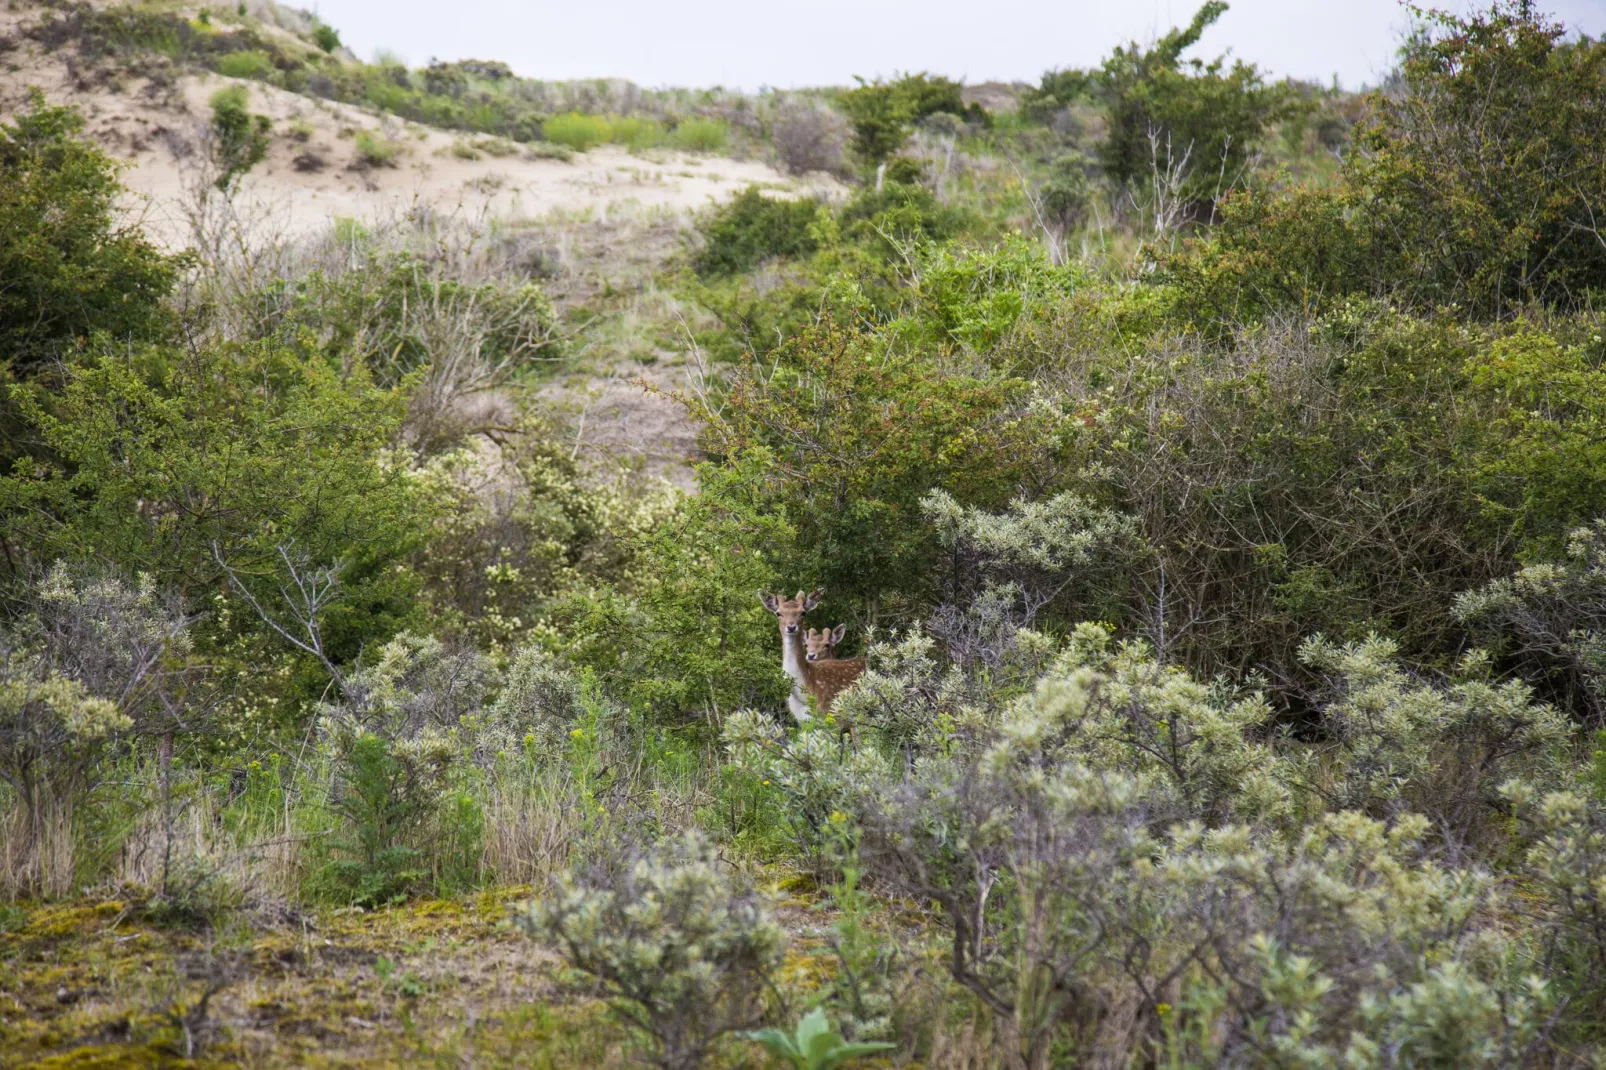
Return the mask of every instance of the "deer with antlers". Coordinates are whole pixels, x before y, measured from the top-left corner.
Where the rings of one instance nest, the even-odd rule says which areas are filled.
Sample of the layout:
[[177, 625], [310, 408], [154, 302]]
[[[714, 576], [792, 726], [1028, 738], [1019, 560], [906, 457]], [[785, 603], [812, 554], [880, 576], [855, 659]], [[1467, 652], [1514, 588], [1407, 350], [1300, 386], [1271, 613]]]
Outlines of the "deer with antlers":
[[834, 629], [805, 629], [802, 622], [804, 614], [816, 606], [823, 596], [823, 589], [806, 594], [800, 590], [794, 598], [761, 592], [760, 599], [764, 606], [778, 617], [783, 649], [782, 668], [795, 683], [787, 704], [790, 712], [800, 722], [810, 719], [808, 697], [812, 696], [819, 712], [828, 713], [837, 695], [852, 685], [865, 668], [864, 659], [836, 659], [833, 651], [845, 632], [845, 625], [839, 625]]

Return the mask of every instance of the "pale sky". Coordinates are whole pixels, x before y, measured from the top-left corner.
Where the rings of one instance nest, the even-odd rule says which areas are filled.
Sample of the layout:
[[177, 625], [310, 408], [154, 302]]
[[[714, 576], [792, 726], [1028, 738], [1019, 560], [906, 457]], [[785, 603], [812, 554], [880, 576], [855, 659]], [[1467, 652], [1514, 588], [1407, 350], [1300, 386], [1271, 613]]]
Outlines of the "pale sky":
[[[1035, 80], [1046, 68], [1095, 65], [1115, 44], [1152, 37], [1191, 18], [1196, 0], [670, 0], [315, 0], [314, 9], [364, 59], [385, 48], [417, 67], [433, 58], [501, 60], [527, 77], [560, 80], [618, 75], [648, 87], [788, 88], [849, 83], [855, 74], [871, 77], [921, 69], [972, 82]], [[1232, 0], [1231, 8], [1189, 55], [1207, 59], [1228, 51], [1277, 77], [1289, 75], [1327, 83], [1336, 75], [1347, 89], [1375, 82], [1388, 70], [1406, 19], [1398, 0]], [[1540, 5], [1573, 30], [1606, 35], [1606, 0], [1551, 0]], [[1466, 10], [1465, 0], [1431, 1], [1424, 5]]]

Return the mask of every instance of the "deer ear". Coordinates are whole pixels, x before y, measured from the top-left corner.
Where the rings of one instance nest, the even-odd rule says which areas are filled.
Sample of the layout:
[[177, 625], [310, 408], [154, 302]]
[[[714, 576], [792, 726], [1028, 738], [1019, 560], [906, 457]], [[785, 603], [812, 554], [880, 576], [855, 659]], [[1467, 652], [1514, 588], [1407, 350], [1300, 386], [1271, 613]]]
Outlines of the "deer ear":
[[766, 592], [759, 592], [758, 597], [765, 608], [771, 612], [778, 612], [777, 603], [777, 596]]
[[840, 644], [845, 634], [846, 624], [840, 624], [831, 632], [831, 637], [832, 645]]
[[[805, 610], [810, 610], [817, 606], [823, 598], [824, 592], [823, 588], [818, 588], [808, 595], [805, 600]], [[800, 591], [798, 598], [804, 599], [803, 592]]]

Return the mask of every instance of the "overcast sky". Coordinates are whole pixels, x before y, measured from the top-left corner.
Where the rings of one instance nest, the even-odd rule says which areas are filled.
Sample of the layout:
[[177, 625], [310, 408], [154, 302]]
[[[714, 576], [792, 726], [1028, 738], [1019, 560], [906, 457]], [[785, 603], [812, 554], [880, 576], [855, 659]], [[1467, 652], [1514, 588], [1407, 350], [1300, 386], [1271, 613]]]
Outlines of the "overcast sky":
[[[1094, 65], [1115, 45], [1134, 39], [1145, 41], [1190, 18], [1199, 0], [449, 0], [316, 0], [315, 9], [364, 59], [385, 48], [417, 67], [432, 59], [501, 59], [524, 76], [558, 80], [607, 76], [626, 77], [646, 87], [719, 85], [750, 90], [849, 83], [854, 74], [869, 76], [924, 70], [972, 82], [1034, 80], [1047, 68]], [[1209, 58], [1227, 50], [1271, 73], [1329, 82], [1335, 75], [1348, 89], [1375, 82], [1389, 67], [1406, 19], [1398, 0], [1235, 0], [1191, 55]], [[1606, 33], [1606, 0], [1552, 0], [1543, 6], [1571, 28], [1597, 36]], [[1460, 0], [1427, 5], [1466, 9]]]

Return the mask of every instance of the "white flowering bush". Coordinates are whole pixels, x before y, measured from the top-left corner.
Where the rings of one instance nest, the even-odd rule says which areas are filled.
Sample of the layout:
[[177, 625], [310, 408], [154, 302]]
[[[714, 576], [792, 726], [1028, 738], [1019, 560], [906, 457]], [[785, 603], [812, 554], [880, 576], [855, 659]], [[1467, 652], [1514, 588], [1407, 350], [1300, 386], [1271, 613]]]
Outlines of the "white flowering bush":
[[435, 638], [402, 633], [383, 646], [376, 661], [346, 678], [341, 702], [323, 707], [320, 723], [332, 777], [328, 799], [335, 820], [334, 835], [320, 848], [326, 857], [313, 876], [314, 887], [325, 897], [370, 905], [393, 901], [430, 882], [443, 892], [470, 882], [478, 865], [483, 821], [478, 802], [466, 784], [468, 748], [463, 731], [473, 726], [494, 676], [488, 659], [472, 650], [454, 651]]
[[[1052, 742], [1058, 753], [1073, 756], [1095, 768], [1118, 770], [1147, 779], [1171, 815], [1214, 822], [1230, 819], [1284, 820], [1293, 815], [1296, 801], [1289, 785], [1297, 776], [1297, 765], [1273, 748], [1272, 709], [1262, 694], [1200, 682], [1179, 668], [1159, 665], [1146, 643], [1115, 644], [1106, 628], [1085, 623], [1074, 630], [1063, 655], [1039, 684], [1035, 696], [1012, 712], [1011, 719], [1060, 725], [1061, 736]], [[1045, 723], [1045, 710], [1054, 710]]]
[[1017, 500], [999, 514], [962, 506], [947, 492], [935, 490], [921, 500], [922, 512], [937, 533], [944, 595], [930, 622], [931, 632], [944, 642], [948, 655], [961, 665], [981, 664], [995, 671], [1010, 660], [1020, 661], [1024, 652], [1017, 648], [1016, 633], [1032, 628], [1041, 614], [1058, 603], [1062, 610], [1073, 605], [1080, 616], [1097, 616], [1123, 584], [1124, 569], [1140, 552], [1141, 541], [1135, 519], [1112, 510], [1099, 508], [1078, 495], [1065, 493], [1040, 501]]
[[724, 870], [712, 845], [695, 832], [664, 843], [614, 872], [602, 871], [591, 877], [566, 875], [518, 918], [528, 932], [556, 947], [585, 987], [601, 987], [617, 1015], [640, 1033], [650, 1062], [667, 1070], [689, 1070], [700, 1065], [722, 1036], [760, 1024], [774, 971], [779, 967], [787, 941], [757, 892]]
[[1492, 815], [1503, 808], [1498, 787], [1512, 775], [1550, 780], [1564, 770], [1572, 727], [1555, 708], [1533, 701], [1532, 689], [1520, 681], [1490, 682], [1478, 658], [1463, 662], [1458, 679], [1437, 685], [1412, 676], [1398, 661], [1395, 643], [1377, 637], [1343, 646], [1317, 638], [1305, 642], [1300, 657], [1328, 677], [1322, 721], [1336, 742], [1324, 775], [1313, 775], [1304, 783], [1336, 808], [1354, 808], [1380, 815], [1415, 811], [1428, 815], [1451, 846], [1460, 847], [1483, 832]]
[[827, 826], [833, 814], [856, 811], [861, 796], [873, 785], [887, 779], [887, 764], [872, 749], [855, 747], [837, 728], [822, 721], [810, 721], [789, 732], [771, 716], [752, 710], [739, 710], [728, 717], [721, 733], [732, 765], [774, 788], [783, 798], [782, 812], [803, 860], [818, 869], [826, 864]]
[[530, 746], [550, 752], [563, 741], [583, 715], [582, 683], [573, 672], [558, 665], [549, 651], [537, 644], [527, 644], [518, 650], [505, 674], [501, 690], [486, 710], [479, 727], [480, 748], [486, 752], [505, 751]]
[[1535, 563], [1477, 590], [1465, 592], [1457, 598], [1453, 613], [1463, 622], [1492, 631], [1496, 642], [1533, 672], [1551, 680], [1568, 697], [1598, 717], [1606, 713], [1606, 523], [1606, 518], [1571, 531], [1562, 561]]
[[[859, 778], [845, 794], [864, 826], [863, 855], [876, 881], [939, 909], [950, 933], [949, 972], [986, 1007], [1006, 1065], [1040, 1068], [1067, 1042], [1090, 1061], [1161, 1055], [1168, 1065], [1536, 1066], [1553, 1050], [1552, 1026], [1566, 1002], [1533, 961], [1528, 943], [1503, 923], [1513, 906], [1501, 881], [1483, 869], [1442, 858], [1444, 809], [1433, 816], [1385, 806], [1376, 814], [1326, 807], [1326, 796], [1306, 788], [1319, 766], [1267, 730], [1271, 712], [1261, 696], [1200, 684], [1178, 670], [1157, 666], [1144, 646], [1112, 644], [1105, 629], [1084, 626], [1036, 690], [943, 751], [923, 754], [901, 778]], [[1550, 743], [1553, 727], [1528, 718], [1525, 698], [1493, 687], [1412, 688], [1401, 677], [1372, 697], [1437, 709], [1438, 717], [1408, 723], [1441, 746], [1492, 722]], [[1353, 653], [1385, 679], [1379, 651]], [[1406, 794], [1427, 791], [1431, 780], [1405, 777]], [[1360, 746], [1355, 768], [1364, 771], [1374, 750]], [[1343, 677], [1359, 684], [1362, 664]], [[1431, 760], [1411, 775], [1430, 777]]]
[[1533, 835], [1523, 860], [1529, 909], [1542, 934], [1541, 965], [1556, 984], [1576, 1005], [1575, 1020], [1589, 1024], [1590, 1039], [1598, 1043], [1606, 1037], [1600, 1023], [1606, 1022], [1606, 810], [1599, 800], [1573, 791], [1542, 792], [1530, 783], [1512, 780], [1503, 790]]
[[160, 596], [149, 576], [130, 584], [111, 574], [84, 574], [59, 562], [27, 596], [28, 615], [0, 638], [0, 774], [12, 788], [21, 811], [20, 838], [12, 853], [21, 859], [10, 871], [28, 890], [63, 890], [72, 882], [74, 809], [101, 783], [110, 745], [142, 733], [171, 733], [193, 717], [172, 703], [174, 681], [186, 674], [191, 645], [185, 616], [174, 602]]
[[[1142, 991], [1159, 992], [1172, 977], [1175, 997], [1152, 1011], [1173, 1056], [1190, 1065], [1259, 1064], [1314, 1066], [1455, 1065], [1522, 1065], [1512, 1058], [1541, 1034], [1556, 1002], [1539, 976], [1522, 971], [1516, 948], [1496, 923], [1504, 906], [1497, 880], [1484, 871], [1442, 866], [1422, 847], [1429, 823], [1418, 814], [1387, 824], [1354, 812], [1330, 814], [1291, 840], [1244, 825], [1210, 830], [1194, 823], [1173, 828], [1163, 851], [1124, 880], [1150, 889], [1148, 923], [1160, 939], [1139, 930], [1137, 957], [1124, 950], [1124, 964], [1142, 963], [1148, 976], [1134, 975]], [[1427, 993], [1458, 991], [1459, 1003], [1435, 1004]]]

